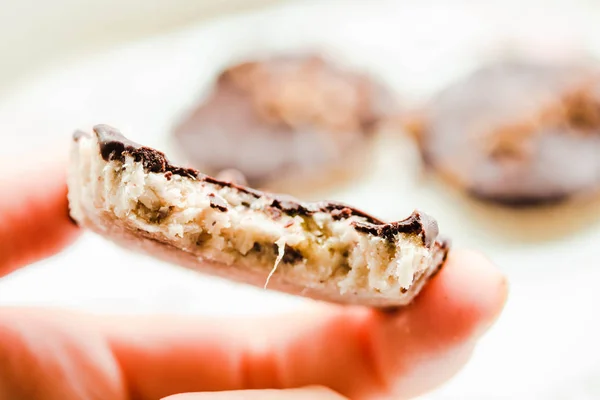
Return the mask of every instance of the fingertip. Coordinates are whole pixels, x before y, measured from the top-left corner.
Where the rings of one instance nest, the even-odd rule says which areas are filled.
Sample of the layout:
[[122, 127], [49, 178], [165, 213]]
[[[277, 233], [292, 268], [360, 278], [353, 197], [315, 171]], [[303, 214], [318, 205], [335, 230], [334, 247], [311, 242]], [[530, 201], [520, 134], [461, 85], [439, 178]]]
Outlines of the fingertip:
[[363, 342], [368, 350], [383, 387], [384, 393], [399, 393], [405, 397], [420, 395], [448, 380], [467, 362], [478, 339], [500, 315], [507, 296], [507, 281], [503, 274], [487, 259], [479, 254], [468, 251], [455, 250], [450, 253], [443, 267], [428, 283], [416, 299], [408, 306], [400, 309], [394, 314], [372, 313], [366, 321]]
[[445, 332], [448, 338], [461, 341], [468, 337], [476, 338], [485, 333], [501, 313], [508, 295], [508, 283], [506, 277], [484, 256], [476, 252], [460, 250], [451, 251], [443, 268], [431, 281], [416, 300], [411, 313], [421, 329], [429, 331]]

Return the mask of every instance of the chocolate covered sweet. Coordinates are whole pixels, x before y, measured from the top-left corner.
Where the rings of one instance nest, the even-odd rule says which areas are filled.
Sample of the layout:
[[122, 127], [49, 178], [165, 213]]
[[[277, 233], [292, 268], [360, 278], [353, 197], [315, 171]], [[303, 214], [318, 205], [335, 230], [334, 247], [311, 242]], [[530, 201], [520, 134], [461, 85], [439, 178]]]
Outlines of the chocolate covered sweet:
[[515, 206], [560, 201], [575, 195], [593, 192], [600, 186], [600, 80], [595, 65], [587, 61], [556, 63], [552, 64], [522, 59], [512, 59], [482, 67], [471, 75], [449, 87], [436, 96], [423, 113], [423, 118], [415, 129], [426, 164], [454, 183], [478, 198]]
[[239, 170], [251, 185], [271, 188], [287, 178], [298, 180], [316, 180], [325, 175], [338, 175], [352, 163], [355, 153], [368, 153], [370, 136], [393, 103], [389, 93], [367, 76], [343, 70], [320, 56], [281, 56], [264, 60], [246, 62], [229, 68], [219, 76], [211, 94], [177, 125], [174, 131], [174, 137], [178, 150], [191, 165], [213, 174], [225, 169]]
[[192, 169], [179, 167], [170, 163], [162, 152], [134, 143], [109, 126], [95, 126], [93, 134], [79, 133], [74, 136], [69, 177], [69, 199], [71, 215], [81, 226], [92, 230], [126, 248], [142, 252], [179, 265], [228, 279], [327, 301], [383, 307], [393, 307], [409, 304], [433, 275], [442, 267], [448, 252], [448, 243], [439, 238], [437, 222], [418, 210], [404, 220], [387, 223], [348, 205], [334, 202], [301, 202], [290, 196], [270, 194], [228, 181], [216, 179]]

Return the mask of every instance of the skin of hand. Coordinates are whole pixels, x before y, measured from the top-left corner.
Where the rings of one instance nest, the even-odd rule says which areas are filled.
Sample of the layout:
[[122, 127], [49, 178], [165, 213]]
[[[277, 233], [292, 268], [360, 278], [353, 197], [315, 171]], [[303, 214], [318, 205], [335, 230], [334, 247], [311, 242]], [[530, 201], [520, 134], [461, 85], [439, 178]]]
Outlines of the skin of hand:
[[[168, 400], [301, 399], [408, 399], [430, 391], [451, 378], [467, 361], [478, 340], [499, 316], [507, 296], [507, 281], [485, 258], [472, 252], [456, 250], [451, 252], [446, 264], [411, 305], [395, 312], [384, 312], [365, 308], [309, 303], [304, 311], [284, 316], [244, 319], [89, 315], [68, 310], [28, 307], [0, 307], [0, 399], [23, 400]], [[36, 167], [0, 177], [0, 276], [56, 253], [78, 238], [79, 230], [68, 215], [65, 163], [54, 160], [46, 162], [38, 158], [29, 162]]]

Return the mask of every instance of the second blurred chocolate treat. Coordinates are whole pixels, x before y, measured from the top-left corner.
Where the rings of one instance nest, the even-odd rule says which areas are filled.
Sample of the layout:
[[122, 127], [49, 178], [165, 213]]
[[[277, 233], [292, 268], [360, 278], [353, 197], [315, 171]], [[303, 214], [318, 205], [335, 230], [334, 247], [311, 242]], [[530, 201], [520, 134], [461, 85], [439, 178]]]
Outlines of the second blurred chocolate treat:
[[424, 113], [420, 124], [414, 126], [426, 164], [472, 195], [490, 201], [513, 206], [520, 206], [561, 201], [577, 195], [593, 192], [600, 187], [600, 83], [595, 64], [586, 61], [551, 64], [523, 59], [512, 59], [483, 67], [465, 79], [447, 88], [434, 99]]
[[359, 170], [369, 155], [372, 137], [379, 123], [394, 105], [393, 96], [367, 75], [343, 70], [329, 60], [315, 55], [284, 55], [268, 59], [251, 61], [230, 67], [220, 75], [209, 97], [182, 120], [173, 133], [180, 152], [192, 165], [209, 173], [229, 169], [236, 169], [245, 176], [249, 184], [270, 190], [285, 190], [296, 194], [310, 188], [345, 180]]

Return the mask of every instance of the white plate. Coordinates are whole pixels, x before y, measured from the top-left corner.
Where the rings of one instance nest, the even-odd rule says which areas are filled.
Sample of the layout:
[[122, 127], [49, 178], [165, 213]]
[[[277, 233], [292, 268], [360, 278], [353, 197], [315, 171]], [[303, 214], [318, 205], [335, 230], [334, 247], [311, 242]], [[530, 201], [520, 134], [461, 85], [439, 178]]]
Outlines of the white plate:
[[[165, 134], [181, 111], [198, 99], [219, 69], [229, 62], [253, 52], [318, 46], [357, 68], [365, 69], [385, 80], [408, 103], [423, 100], [438, 87], [472, 68], [477, 58], [490, 57], [513, 48], [515, 39], [524, 37], [541, 52], [549, 55], [569, 42], [599, 49], [595, 32], [599, 12], [596, 8], [544, 6], [543, 15], [539, 7], [512, 2], [493, 8], [488, 2], [459, 8], [456, 3], [428, 2], [409, 5], [400, 1], [373, 2], [308, 2], [241, 16], [158, 37], [100, 54], [62, 64], [0, 98], [0, 127], [5, 145], [0, 151], [13, 150], [15, 145], [37, 147], [60, 138], [67, 147], [71, 131], [98, 123], [111, 123], [139, 142], [163, 148], [168, 147]], [[581, 210], [569, 207], [526, 214], [490, 209], [464, 199], [434, 183], [420, 181], [418, 161], [411, 143], [386, 142], [369, 179], [359, 181], [352, 188], [326, 194], [330, 198], [346, 201], [390, 219], [404, 217], [416, 206], [437, 217], [442, 231], [453, 238], [456, 246], [477, 248], [488, 254], [512, 278], [511, 296], [505, 314], [480, 347], [471, 364], [446, 387], [429, 397], [450, 399], [565, 398], [564, 393], [593, 393], [594, 372], [600, 361], [600, 350], [596, 344], [600, 329], [595, 317], [600, 294], [594, 287], [600, 278], [600, 224], [593, 222], [598, 206], [586, 205], [588, 227], [577, 225], [559, 230], [557, 222], [574, 221], [581, 223]], [[7, 278], [0, 285], [0, 303], [55, 304], [104, 311], [120, 311], [240, 314], [284, 311], [299, 304], [299, 300], [202, 277], [120, 251], [95, 236], [88, 235], [67, 252]]]

